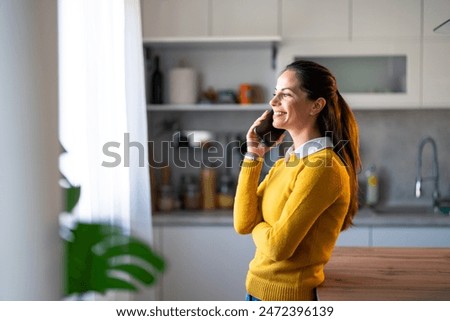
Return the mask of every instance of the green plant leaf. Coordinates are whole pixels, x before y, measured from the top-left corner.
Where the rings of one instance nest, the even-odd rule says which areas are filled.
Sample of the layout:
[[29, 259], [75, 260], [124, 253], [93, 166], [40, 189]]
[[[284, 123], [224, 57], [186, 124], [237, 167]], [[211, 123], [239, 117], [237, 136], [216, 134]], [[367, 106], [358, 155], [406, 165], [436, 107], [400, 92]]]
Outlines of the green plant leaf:
[[140, 241], [130, 237], [129, 239], [129, 243], [116, 246], [107, 249], [103, 256], [106, 258], [110, 258], [119, 256], [129, 254], [133, 256], [138, 257], [144, 260], [153, 266], [159, 271], [163, 271], [165, 267], [165, 263], [163, 259], [152, 251], [150, 247]]
[[109, 289], [121, 289], [133, 291], [137, 290], [134, 285], [126, 281], [109, 275], [112, 270], [118, 270], [124, 272], [134, 278], [141, 283], [148, 286], [155, 282], [154, 270], [150, 270], [136, 264], [114, 264], [114, 258], [120, 257], [139, 258], [147, 262], [157, 271], [163, 271], [164, 267], [164, 260], [158, 255], [146, 244], [138, 239], [125, 235], [119, 227], [109, 225], [100, 223], [78, 223], [72, 231], [72, 238], [65, 241], [66, 251], [66, 294], [72, 294], [77, 293], [82, 294], [91, 291], [102, 293]]
[[134, 285], [124, 280], [118, 278], [108, 277], [104, 279], [103, 294], [106, 290], [117, 289], [121, 289], [125, 290], [136, 291], [137, 289]]
[[66, 194], [65, 211], [71, 213], [77, 204], [80, 198], [81, 192], [81, 187], [79, 186], [73, 186], [71, 185], [70, 187], [65, 189], [66, 190]]
[[121, 271], [126, 272], [134, 278], [140, 281], [145, 284], [150, 285], [154, 283], [155, 281], [155, 277], [150, 273], [143, 268], [139, 266], [131, 264], [121, 264], [119, 265], [115, 265], [111, 266], [112, 271], [113, 270], [117, 270]]

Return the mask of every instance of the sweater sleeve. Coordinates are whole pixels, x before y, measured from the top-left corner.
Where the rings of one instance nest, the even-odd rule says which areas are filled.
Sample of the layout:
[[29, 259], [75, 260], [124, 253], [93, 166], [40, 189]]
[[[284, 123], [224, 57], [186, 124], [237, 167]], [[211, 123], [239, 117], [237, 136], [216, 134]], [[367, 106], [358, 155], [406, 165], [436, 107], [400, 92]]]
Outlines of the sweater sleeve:
[[306, 167], [299, 173], [295, 182], [294, 188], [283, 209], [279, 219], [272, 226], [266, 222], [262, 221], [253, 229], [252, 234], [256, 247], [266, 256], [275, 261], [284, 260], [292, 256], [300, 243], [320, 215], [338, 198], [341, 188], [341, 180], [339, 170], [336, 169], [337, 163], [332, 166]]
[[266, 179], [258, 186], [260, 176], [263, 162], [244, 159], [239, 175], [233, 211], [233, 221], [235, 230], [240, 234], [249, 234], [257, 224], [263, 220], [260, 208], [260, 196], [266, 183]]

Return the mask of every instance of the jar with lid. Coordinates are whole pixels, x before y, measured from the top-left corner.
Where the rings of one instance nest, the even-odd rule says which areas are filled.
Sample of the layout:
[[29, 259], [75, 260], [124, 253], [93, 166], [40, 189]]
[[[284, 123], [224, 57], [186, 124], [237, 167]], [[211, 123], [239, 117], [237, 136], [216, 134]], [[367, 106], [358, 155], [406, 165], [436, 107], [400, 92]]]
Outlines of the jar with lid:
[[173, 189], [171, 185], [162, 185], [159, 190], [159, 196], [157, 202], [157, 206], [159, 210], [165, 212], [170, 211], [174, 209], [174, 196]]
[[190, 210], [199, 209], [200, 207], [201, 196], [198, 184], [194, 177], [190, 176], [185, 176], [187, 177], [183, 177], [182, 196], [182, 201], [184, 208], [185, 209]]
[[233, 178], [227, 173], [220, 177], [218, 189], [217, 199], [218, 207], [222, 209], [228, 209], [232, 208], [234, 204], [235, 188]]

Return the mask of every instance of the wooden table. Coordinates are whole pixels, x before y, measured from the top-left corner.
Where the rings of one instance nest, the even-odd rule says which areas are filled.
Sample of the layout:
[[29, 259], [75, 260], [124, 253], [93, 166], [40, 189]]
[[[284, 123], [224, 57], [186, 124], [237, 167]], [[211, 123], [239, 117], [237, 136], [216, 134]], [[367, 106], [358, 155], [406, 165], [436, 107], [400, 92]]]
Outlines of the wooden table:
[[450, 300], [450, 248], [372, 248], [336, 247], [331, 258], [325, 269], [325, 282], [318, 289], [319, 300], [336, 301], [340, 300], [357, 301], [369, 300], [373, 301], [414, 300], [431, 301]]

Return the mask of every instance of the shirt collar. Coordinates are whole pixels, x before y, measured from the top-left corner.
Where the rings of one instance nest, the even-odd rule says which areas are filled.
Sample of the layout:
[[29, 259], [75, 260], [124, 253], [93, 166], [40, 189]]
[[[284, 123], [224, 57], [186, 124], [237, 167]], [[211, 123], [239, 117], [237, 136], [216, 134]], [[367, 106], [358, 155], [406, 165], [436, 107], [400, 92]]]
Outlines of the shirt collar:
[[292, 154], [295, 154], [297, 158], [303, 158], [307, 156], [329, 147], [334, 147], [331, 137], [320, 137], [318, 138], [312, 139], [306, 142], [297, 148], [298, 149], [293, 150], [293, 144], [287, 151], [285, 157], [286, 162]]

